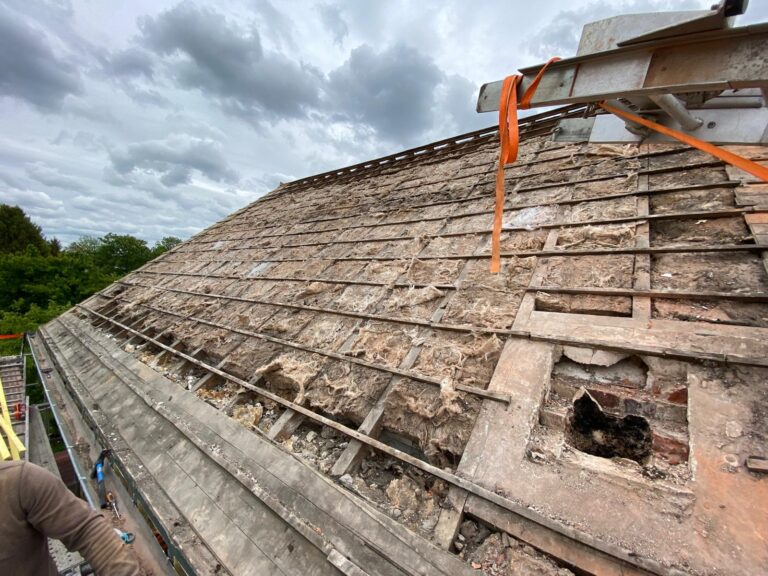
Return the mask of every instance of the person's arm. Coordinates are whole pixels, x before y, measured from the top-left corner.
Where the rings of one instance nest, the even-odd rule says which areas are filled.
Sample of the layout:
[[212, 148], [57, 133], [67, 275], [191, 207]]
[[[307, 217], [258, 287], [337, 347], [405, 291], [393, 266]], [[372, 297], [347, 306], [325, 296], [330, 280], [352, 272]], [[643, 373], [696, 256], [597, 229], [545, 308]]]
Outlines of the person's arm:
[[62, 541], [68, 549], [77, 551], [87, 560], [98, 576], [126, 576], [139, 574], [138, 562], [116, 533], [108, 521], [97, 511], [69, 491], [62, 481], [46, 470], [33, 464], [27, 463], [23, 467], [20, 486], [20, 499], [22, 507], [26, 513], [28, 522], [45, 536]]

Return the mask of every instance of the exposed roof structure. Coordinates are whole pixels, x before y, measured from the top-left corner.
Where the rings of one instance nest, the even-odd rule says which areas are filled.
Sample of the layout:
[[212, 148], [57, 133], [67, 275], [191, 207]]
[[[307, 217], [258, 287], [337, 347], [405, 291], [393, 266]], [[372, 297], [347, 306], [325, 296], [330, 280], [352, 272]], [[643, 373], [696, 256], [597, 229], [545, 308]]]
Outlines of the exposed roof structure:
[[[597, 145], [551, 142], [554, 119], [584, 112], [572, 106], [522, 120], [519, 162], [508, 169], [501, 274], [489, 274], [488, 263], [498, 136], [495, 130], [480, 131], [366, 164], [286, 184], [201, 233], [47, 325], [37, 340], [39, 359], [54, 368], [50, 386], [71, 400], [102, 442], [111, 447], [122, 472], [140, 494], [162, 534], [195, 573], [278, 574], [569, 574], [761, 574], [768, 561], [768, 480], [760, 472], [768, 441], [768, 273], [768, 188], [700, 152], [677, 145]], [[740, 147], [739, 154], [764, 161], [764, 148]]]

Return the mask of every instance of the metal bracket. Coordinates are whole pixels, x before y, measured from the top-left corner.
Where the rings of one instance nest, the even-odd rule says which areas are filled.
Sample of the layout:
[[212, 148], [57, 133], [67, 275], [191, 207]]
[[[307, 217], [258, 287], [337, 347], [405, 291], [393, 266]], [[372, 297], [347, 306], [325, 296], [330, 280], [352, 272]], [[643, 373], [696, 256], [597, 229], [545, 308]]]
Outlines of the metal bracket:
[[[697, 115], [701, 117], [704, 125], [693, 134], [700, 139], [717, 144], [768, 144], [768, 108], [744, 108], [742, 109], [709, 109], [697, 111]], [[565, 119], [560, 121], [553, 134], [553, 140], [560, 142], [627, 143], [676, 141], [653, 131], [647, 136], [634, 134], [627, 130], [623, 120], [610, 114], [603, 114], [590, 119]], [[660, 115], [653, 120], [672, 129], [691, 134], [676, 121], [665, 115]]]

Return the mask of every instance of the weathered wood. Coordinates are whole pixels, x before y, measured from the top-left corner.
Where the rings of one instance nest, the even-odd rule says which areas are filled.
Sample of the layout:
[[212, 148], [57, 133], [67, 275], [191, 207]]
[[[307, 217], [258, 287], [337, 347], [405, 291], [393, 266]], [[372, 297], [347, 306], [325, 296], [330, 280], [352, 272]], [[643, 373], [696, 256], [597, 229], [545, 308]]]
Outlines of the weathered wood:
[[[637, 290], [649, 290], [651, 286], [650, 278], [651, 266], [651, 259], [649, 255], [636, 255], [635, 260], [633, 287]], [[632, 297], [632, 314], [634, 318], [647, 321], [651, 319], [651, 299], [644, 296], [637, 295]], [[636, 225], [636, 247], [642, 248], [650, 247], [650, 225], [647, 220]], [[648, 196], [641, 196], [636, 198], [636, 209], [638, 217], [650, 216], [650, 204]], [[638, 183], [638, 189], [647, 189], [649, 185], [649, 179], [647, 175], [639, 176]]]
[[[374, 438], [378, 438], [379, 436], [386, 406], [391, 393], [404, 379], [399, 376], [393, 376], [375, 404], [357, 430]], [[361, 442], [352, 439], [336, 461], [331, 471], [331, 476], [340, 477], [356, 468], [364, 456], [368, 448]], [[430, 319], [430, 323], [439, 323], [455, 292], [449, 292], [442, 297], [436, 309]], [[399, 365], [400, 369], [407, 370], [411, 368], [417, 359], [421, 350], [421, 345], [412, 345], [408, 352]], [[457, 289], [462, 286], [468, 272], [466, 262], [457, 276], [456, 285]]]
[[764, 208], [768, 208], [768, 184], [764, 183], [759, 184], [741, 185], [734, 192], [736, 203], [739, 206], [752, 206]]
[[768, 473], [768, 459], [760, 457], [753, 457], [755, 456], [746, 458], [745, 464], [748, 470], [752, 472], [763, 473]]
[[700, 322], [686, 322], [656, 319], [651, 328], [645, 323], [628, 318], [534, 311], [527, 326], [531, 339], [564, 344], [606, 348], [612, 350], [697, 361], [708, 360], [756, 365], [764, 365], [768, 352], [768, 329], [762, 328], [729, 326]]
[[[658, 574], [668, 574], [667, 570], [651, 559], [615, 549], [578, 530], [562, 525], [543, 516], [534, 511], [521, 506], [477, 484], [393, 448], [346, 426], [287, 400], [263, 388], [251, 385], [241, 379], [192, 358], [188, 357], [190, 361], [201, 367], [215, 372], [233, 382], [250, 389], [277, 403], [302, 413], [309, 418], [319, 423], [332, 428], [373, 448], [396, 458], [497, 505], [513, 513], [541, 524], [546, 527], [600, 550], [611, 550], [610, 554], [617, 554], [621, 560], [643, 568]], [[107, 318], [94, 311], [79, 305], [79, 309], [98, 317]], [[171, 348], [148, 337], [144, 337], [155, 345], [165, 349]], [[174, 351], [178, 356], [185, 356], [182, 352]], [[111, 323], [119, 324], [116, 320], [110, 319]]]
[[608, 552], [596, 551], [578, 542], [551, 531], [547, 531], [523, 519], [511, 516], [498, 506], [471, 495], [465, 505], [466, 513], [482, 519], [497, 530], [505, 532], [526, 543], [566, 563], [579, 568], [584, 573], [609, 576], [646, 576], [652, 572], [619, 560]]
[[766, 250], [761, 253], [761, 258], [767, 273], [768, 271], [768, 211], [764, 211], [745, 215], [745, 220], [748, 225], [757, 245], [766, 247]]
[[[178, 372], [182, 370], [186, 363], [185, 359], [180, 359], [170, 366], [169, 371], [172, 372]], [[195, 357], [199, 354], [204, 351], [204, 347], [200, 346], [189, 353], [191, 356]]]
[[133, 282], [118, 281], [118, 283], [130, 286], [137, 286], [164, 292], [170, 292], [198, 296], [202, 298], [212, 298], [230, 301], [234, 301], [300, 310], [310, 311], [362, 319], [413, 325], [435, 329], [469, 333], [500, 334], [507, 334], [509, 330], [440, 323], [439, 320], [422, 321], [406, 317], [391, 316], [358, 312], [336, 308], [297, 304], [292, 302], [283, 302], [257, 298], [249, 298], [215, 293], [160, 287]]
[[[534, 226], [513, 226], [504, 228], [504, 232], [527, 232], [531, 230], [619, 224], [646, 221], [681, 220], [692, 219], [709, 219], [739, 216], [752, 209], [748, 207], [734, 209], [709, 211], [665, 213], [658, 214], [640, 213], [636, 216], [573, 221], [569, 220], [538, 224]], [[411, 241], [419, 239], [434, 239], [476, 235], [489, 233], [489, 229], [485, 227], [472, 230], [414, 236], [371, 237], [371, 238], [349, 240], [337, 239], [330, 241], [293, 244], [285, 244], [280, 248], [294, 248], [332, 245], [350, 243], [350, 244], [397, 241]], [[648, 197], [642, 197], [637, 199], [648, 203]]]
[[[77, 376], [93, 395], [93, 400], [101, 405], [106, 403], [105, 396], [118, 385], [122, 393], [117, 403], [105, 408], [118, 423], [119, 437], [128, 433], [130, 447], [140, 454], [153, 478], [159, 482], [194, 528], [205, 545], [211, 548], [230, 573], [254, 574], [275, 573], [292, 574], [296, 576], [322, 574], [338, 576], [336, 571], [324, 561], [325, 553], [306, 541], [303, 535], [291, 530], [286, 531], [286, 522], [250, 493], [240, 481], [209, 461], [203, 445], [198, 445], [185, 438], [182, 431], [156, 412], [139, 389], [128, 385], [130, 380], [135, 385], [143, 381], [142, 377], [157, 375], [139, 366], [134, 373], [110, 357], [110, 350], [80, 330], [76, 324], [60, 320], [60, 325], [69, 331], [69, 337], [58, 336], [68, 344], [64, 354], [71, 362], [98, 350], [101, 354], [97, 361], [89, 362], [88, 369], [79, 371]], [[154, 387], [161, 381], [167, 382], [163, 397], [180, 391], [177, 386], [156, 376]], [[289, 554], [284, 553], [288, 545], [295, 550]], [[107, 388], [101, 384], [108, 381], [112, 384]], [[132, 423], [130, 430], [125, 428], [127, 422]]]
[[[360, 359], [353, 356], [331, 352], [284, 339], [274, 337], [263, 333], [236, 328], [196, 317], [182, 315], [174, 311], [159, 308], [145, 304], [138, 304], [154, 311], [189, 320], [216, 328], [227, 330], [233, 333], [255, 338], [331, 358], [356, 364], [379, 371], [386, 372], [405, 377], [411, 380], [439, 387], [441, 386], [441, 381], [428, 377], [416, 372], [402, 370], [398, 368], [392, 368]], [[505, 403], [508, 399], [498, 394], [463, 384], [456, 384], [455, 389], [467, 393]], [[90, 309], [90, 313], [99, 314]]]
[[[156, 356], [155, 361], [159, 366], [168, 355], [169, 351], [165, 350]], [[183, 341], [177, 338], [170, 345], [172, 349], [180, 350], [183, 346]], [[194, 356], [194, 354], [191, 355]]]
[[733, 300], [749, 302], [768, 302], [768, 293], [754, 293], [691, 291], [652, 290], [648, 289], [597, 288], [587, 287], [578, 287], [574, 288], [554, 286], [532, 286], [525, 289], [529, 292], [538, 292], [557, 293], [578, 295], [583, 294], [605, 296], [619, 296], [673, 299], [718, 300]]
[[[70, 412], [80, 412], [87, 423], [87, 429], [92, 430], [101, 441], [100, 447], [92, 447], [91, 455], [94, 460], [101, 447], [109, 445], [112, 449], [112, 463], [119, 462], [121, 473], [126, 480], [133, 499], [139, 502], [164, 540], [176, 550], [184, 549], [185, 569], [190, 565], [200, 574], [213, 573], [218, 563], [208, 548], [201, 544], [199, 536], [193, 532], [189, 524], [152, 476], [148, 474], [144, 465], [118, 433], [113, 420], [101, 410], [88, 411], [78, 395], [69, 392], [76, 390], [90, 400], [90, 406], [94, 402], [89, 394], [82, 387], [76, 372], [68, 372], [70, 379], [65, 380], [59, 372], [62, 368], [58, 359], [64, 360], [64, 355], [58, 347], [59, 334], [54, 341], [47, 329], [53, 325], [49, 324], [38, 329], [38, 337], [29, 339], [33, 351], [41, 369], [50, 369], [46, 379], [50, 400], [60, 408], [64, 424], [72, 437], [83, 437], [78, 431], [86, 426], [79, 427]], [[174, 555], [172, 560], [179, 558]]]
[[[719, 188], [728, 188], [738, 186], [739, 182], [725, 182], [690, 184], [674, 187], [661, 188], [592, 197], [585, 201], [597, 201], [630, 195], [647, 194], [659, 194], [687, 190]], [[311, 231], [293, 232], [289, 231], [271, 234], [260, 234], [256, 236], [243, 236], [240, 241], [268, 238], [281, 238], [289, 236], [310, 235], [319, 232], [342, 231], [354, 228], [364, 228], [382, 226], [389, 224], [412, 223], [423, 221], [430, 221], [430, 218], [412, 220], [375, 223], [332, 228], [315, 229]], [[471, 195], [464, 198], [419, 203], [409, 206], [409, 210], [419, 211], [437, 206], [468, 203], [487, 198], [487, 195]], [[641, 170], [638, 175], [642, 177], [652, 174], [679, 171], [697, 167], [718, 166], [722, 164], [718, 161], [713, 161], [692, 165], [673, 166], [662, 168]], [[634, 173], [617, 174], [569, 180], [570, 185], [623, 178], [633, 175]], [[684, 153], [690, 149], [681, 148], [670, 150], [644, 153], [635, 157], [648, 159], [657, 156]], [[300, 225], [315, 224], [348, 219], [345, 215], [303, 220]], [[542, 184], [532, 187], [518, 189], [516, 192], [522, 194], [547, 188], [561, 186], [561, 182], [547, 184]], [[514, 209], [538, 206], [538, 204], [520, 204], [507, 206], [510, 209]], [[552, 204], [578, 203], [586, 200], [582, 199], [555, 201]], [[200, 244], [217, 242], [215, 240], [197, 240], [193, 238], [191, 243]], [[384, 214], [401, 211], [402, 207], [398, 206], [388, 210], [381, 210]], [[569, 168], [560, 168], [559, 170], [578, 170], [583, 168], [583, 164]], [[340, 211], [344, 209], [344, 205], [334, 205], [331, 211]], [[363, 209], [366, 204], [356, 204], [352, 206], [357, 210]], [[525, 166], [529, 163], [515, 163], [516, 168]], [[521, 177], [509, 176], [506, 180], [513, 181]], [[238, 226], [230, 226], [231, 231], [240, 230]], [[630, 158], [619, 157], [615, 160], [626, 160]], [[479, 213], [489, 214], [493, 211], [484, 211]], [[557, 157], [543, 161], [551, 162]], [[370, 203], [376, 205], [380, 207], [380, 203]], [[527, 177], [531, 174], [526, 174], [522, 177]]]
[[[565, 257], [574, 257], [590, 255], [622, 255], [645, 254], [706, 253], [741, 252], [760, 252], [761, 248], [757, 245], [741, 244], [702, 245], [698, 244], [682, 245], [658, 246], [646, 248], [578, 249], [553, 250], [505, 251], [501, 253], [501, 258], [550, 257], [558, 256]], [[429, 256], [422, 256], [420, 260], [481, 260], [490, 258], [490, 253], [474, 253], [470, 254], [453, 254]], [[375, 256], [361, 257], [334, 257], [335, 261], [352, 262], [360, 261], [369, 262], [381, 262], [402, 260], [402, 256]], [[306, 262], [315, 260], [315, 258], [285, 258], [281, 259], [263, 259], [262, 262]], [[210, 259], [211, 262], [246, 262], [229, 257], [225, 259]], [[491, 234], [488, 230], [481, 234]]]
[[304, 415], [287, 408], [272, 426], [268, 433], [268, 437], [278, 442], [286, 439], [292, 435], [305, 419]]
[[[535, 294], [527, 292], [523, 298], [516, 314], [512, 329], [515, 330], [523, 330], [527, 323], [531, 314], [535, 308]], [[542, 282], [546, 275], [549, 263], [545, 260], [537, 259], [536, 264], [529, 283], [529, 290], [535, 290]], [[559, 231], [555, 229], [549, 231], [547, 238], [544, 245], [544, 250], [550, 251], [556, 247]]]
[[[514, 468], [524, 456], [530, 431], [538, 419], [538, 409], [545, 392], [554, 359], [554, 348], [551, 344], [531, 342], [524, 340], [509, 340], [503, 348], [488, 388], [510, 394], [511, 400], [509, 408], [483, 403], [474, 428], [466, 446], [457, 470], [458, 474], [482, 485], [495, 485], [496, 480], [486, 480], [492, 469], [502, 471]], [[454, 540], [462, 518], [461, 512], [469, 492], [455, 487], [449, 490], [448, 507], [442, 510], [435, 531], [435, 539], [442, 547], [449, 548]]]
[[[702, 190], [720, 188], [732, 188], [738, 186], [738, 182], [718, 182], [714, 183], [694, 184], [681, 186], [633, 191], [594, 196], [587, 199], [581, 198], [574, 198], [558, 199], [547, 203], [551, 205], [566, 205], [642, 196], [661, 195], [683, 191]], [[286, 232], [254, 236], [243, 236], [240, 241], [268, 238], [283, 238], [293, 236], [312, 236], [320, 232], [341, 232], [353, 229], [413, 224], [424, 222], [445, 220], [443, 216], [435, 216], [391, 221], [385, 220], [378, 222], [324, 229], [318, 231]], [[424, 209], [442, 205], [460, 204], [485, 199], [487, 195], [473, 195], [465, 198], [415, 205], [407, 209], [416, 213]], [[539, 207], [541, 203], [505, 203], [505, 210], [516, 210]], [[454, 218], [493, 214], [493, 210], [464, 211]], [[218, 240], [192, 240], [189, 244], [207, 244], [214, 243]], [[342, 220], [348, 217], [344, 216], [331, 218], [324, 221]], [[403, 208], [394, 208], [392, 212], [401, 212]], [[743, 204], [736, 203], [740, 206], [749, 206], [749, 203]], [[229, 250], [248, 249], [234, 247]]]
[[[392, 519], [360, 503], [354, 495], [328, 482], [324, 477], [282, 450], [248, 431], [231, 419], [213, 417], [215, 409], [183, 392], [171, 403], [157, 402], [179, 387], [142, 365], [137, 360], [118, 351], [114, 360], [105, 352], [99, 359], [141, 398], [144, 405], [153, 409], [159, 416], [191, 441], [198, 450], [192, 452], [197, 460], [184, 461], [192, 454], [171, 440], [167, 453], [174, 457], [187, 474], [196, 474], [203, 491], [207, 486], [220, 492], [221, 477], [241, 483], [277, 514], [327, 555], [335, 549], [372, 575], [417, 574], [469, 574], [471, 570], [455, 558], [440, 552], [422, 539], [410, 534]], [[268, 529], [258, 514], [250, 514], [253, 529], [263, 531]], [[266, 546], [269, 554], [279, 554], [285, 550], [285, 545]], [[203, 455], [219, 464], [214, 467], [200, 459]], [[71, 330], [79, 330], [78, 325], [67, 321]], [[279, 537], [285, 530], [276, 530], [274, 536]], [[89, 338], [84, 332], [78, 332], [78, 337]], [[230, 475], [222, 476], [219, 466]], [[231, 505], [238, 506], [234, 498]]]

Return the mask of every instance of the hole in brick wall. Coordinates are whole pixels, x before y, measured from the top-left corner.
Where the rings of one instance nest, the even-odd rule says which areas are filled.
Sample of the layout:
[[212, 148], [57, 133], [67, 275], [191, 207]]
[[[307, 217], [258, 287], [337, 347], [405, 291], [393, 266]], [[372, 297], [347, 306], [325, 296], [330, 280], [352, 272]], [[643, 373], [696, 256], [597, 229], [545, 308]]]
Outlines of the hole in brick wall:
[[648, 421], [643, 416], [627, 415], [621, 418], [604, 412], [600, 406], [586, 390], [582, 389], [574, 400], [572, 412], [568, 419], [566, 432], [568, 441], [574, 448], [589, 454], [605, 458], [621, 457], [630, 459], [642, 464], [647, 460], [651, 453], [652, 445], [652, 436]]

